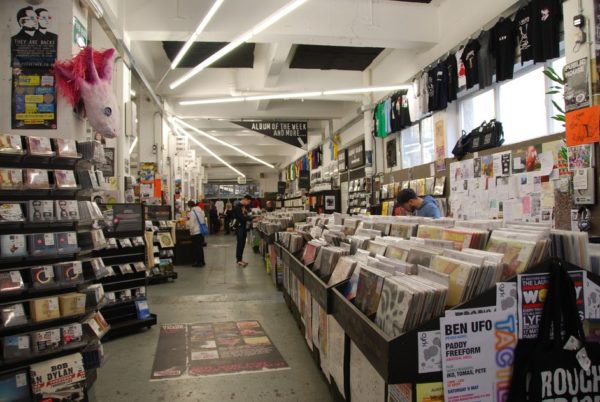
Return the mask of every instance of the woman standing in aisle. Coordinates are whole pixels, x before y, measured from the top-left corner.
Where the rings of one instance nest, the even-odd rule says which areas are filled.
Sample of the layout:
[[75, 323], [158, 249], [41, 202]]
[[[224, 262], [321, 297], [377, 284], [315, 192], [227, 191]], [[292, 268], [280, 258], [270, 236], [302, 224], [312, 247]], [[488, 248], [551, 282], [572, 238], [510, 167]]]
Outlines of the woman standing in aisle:
[[201, 224], [206, 224], [205, 214], [203, 210], [199, 207], [191, 200], [187, 202], [190, 209], [188, 216], [188, 225], [194, 250], [195, 260], [195, 264], [191, 265], [194, 267], [201, 267], [205, 266], [204, 254], [203, 250], [204, 242], [204, 237], [201, 232]]
[[236, 232], [237, 241], [236, 254], [236, 259], [238, 267], [245, 267], [249, 264], [243, 260], [243, 256], [247, 235], [247, 224], [252, 221], [252, 217], [249, 213], [247, 207], [252, 201], [252, 197], [249, 195], [245, 195], [242, 199], [233, 209], [234, 228]]
[[219, 217], [217, 209], [214, 202], [212, 201], [211, 200], [209, 209], [210, 225], [210, 233], [213, 234], [217, 234], [219, 230]]

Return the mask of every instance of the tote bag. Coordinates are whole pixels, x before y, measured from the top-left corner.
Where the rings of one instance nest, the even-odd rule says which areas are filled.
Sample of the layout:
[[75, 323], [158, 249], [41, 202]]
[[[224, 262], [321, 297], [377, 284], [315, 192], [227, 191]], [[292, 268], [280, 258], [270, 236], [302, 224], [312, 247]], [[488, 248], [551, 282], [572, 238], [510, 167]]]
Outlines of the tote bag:
[[201, 223], [201, 222], [196, 212], [197, 211], [193, 211], [195, 215], [199, 225], [200, 230], [200, 234], [203, 236], [205, 236], [209, 235], [209, 232], [208, 227], [205, 223]]
[[523, 401], [538, 402], [544, 401], [593, 402], [600, 392], [600, 385], [596, 380], [600, 372], [600, 348], [598, 344], [586, 342], [581, 321], [577, 310], [574, 286], [563, 262], [555, 261], [552, 268], [548, 293], [544, 307], [537, 340], [519, 340], [515, 353], [514, 368], [510, 391], [507, 402]]

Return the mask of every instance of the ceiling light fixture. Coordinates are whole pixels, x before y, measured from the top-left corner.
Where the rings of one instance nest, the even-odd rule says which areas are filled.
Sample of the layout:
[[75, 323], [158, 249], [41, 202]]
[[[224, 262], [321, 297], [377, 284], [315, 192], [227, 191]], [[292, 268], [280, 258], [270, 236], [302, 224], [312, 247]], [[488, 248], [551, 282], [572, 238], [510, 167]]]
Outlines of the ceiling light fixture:
[[250, 96], [243, 99], [246, 101], [274, 100], [279, 99], [292, 99], [313, 97], [317, 97], [322, 96], [322, 92], [302, 92], [300, 93], [288, 93], [269, 95]]
[[180, 50], [174, 59], [171, 64], [171, 70], [175, 69], [183, 58], [187, 53], [190, 48], [200, 34], [206, 27], [210, 21], [214, 16], [225, 0], [216, 0], [212, 7], [211, 7], [206, 15], [202, 20], [193, 33]]
[[393, 91], [403, 89], [408, 89], [410, 85], [391, 85], [393, 86], [370, 87], [356, 88], [348, 89], [330, 90], [322, 92], [324, 96], [333, 95], [358, 94]]
[[380, 92], [386, 92], [409, 88], [409, 85], [392, 85], [394, 86], [373, 87], [369, 87], [333, 90], [323, 91], [288, 93], [283, 93], [275, 94], [240, 97], [205, 99], [182, 101], [178, 103], [183, 106], [188, 105], [198, 105], [224, 103], [250, 101], [271, 100], [282, 99], [280, 100], [293, 99], [298, 99], [312, 97], [316, 97], [336, 95], [358, 94]]
[[185, 127], [226, 147], [230, 148], [241, 154], [266, 166], [274, 169], [275, 166], [267, 162], [248, 153], [237, 147], [219, 139], [197, 128], [178, 118], [174, 118], [173, 121], [177, 123], [181, 126]]
[[305, 3], [308, 0], [294, 0], [289, 3], [266, 18], [253, 28], [237, 37], [227, 45], [206, 59], [180, 78], [169, 85], [170, 89], [174, 89], [190, 79], [209, 66], [245, 42], [249, 40], [255, 35], [263, 31]]
[[214, 157], [220, 162], [226, 166], [237, 174], [241, 176], [246, 177], [243, 173], [236, 169], [215, 153], [203, 144], [174, 121], [172, 121], [175, 131], [179, 134], [185, 136], [208, 153]]
[[241, 102], [245, 101], [245, 97], [232, 97], [228, 98], [222, 98], [208, 99], [204, 99], [192, 101], [182, 101], [178, 104], [183, 105], [192, 105], [211, 104], [228, 103]]

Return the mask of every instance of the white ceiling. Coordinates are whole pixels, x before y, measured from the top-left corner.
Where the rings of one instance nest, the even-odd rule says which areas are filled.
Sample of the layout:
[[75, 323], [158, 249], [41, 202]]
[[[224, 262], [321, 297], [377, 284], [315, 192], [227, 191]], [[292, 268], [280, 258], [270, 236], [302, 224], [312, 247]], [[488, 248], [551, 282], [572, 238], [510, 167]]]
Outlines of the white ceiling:
[[[126, 0], [104, 0], [115, 12], [124, 15], [125, 34], [136, 62], [159, 96], [167, 102], [173, 113], [184, 118], [190, 123], [273, 164], [281, 163], [298, 152], [297, 148], [243, 129], [231, 123], [216, 119], [292, 119], [309, 121], [309, 134], [317, 140], [323, 133], [328, 120], [342, 118], [357, 111], [362, 98], [358, 96], [281, 101], [260, 101], [226, 104], [182, 106], [177, 103], [182, 100], [271, 93], [362, 87], [369, 83], [365, 78], [368, 74], [358, 71], [289, 69], [289, 62], [297, 44], [331, 45], [387, 48], [372, 64], [376, 64], [393, 50], [401, 49], [419, 53], [432, 48], [440, 40], [438, 9], [443, 0], [435, 0], [429, 5], [386, 0], [311, 0], [251, 40], [256, 43], [254, 68], [226, 69], [208, 68], [178, 88], [170, 90], [168, 85], [189, 70], [185, 68], [169, 71], [170, 62], [163, 50], [161, 41], [186, 41], [214, 0]], [[290, 0], [225, 0], [224, 4], [197, 40], [201, 41], [229, 41], [255, 25]], [[207, 140], [202, 141], [232, 165], [253, 162], [230, 149]], [[216, 160], [201, 149], [196, 150], [206, 163], [215, 164]]]

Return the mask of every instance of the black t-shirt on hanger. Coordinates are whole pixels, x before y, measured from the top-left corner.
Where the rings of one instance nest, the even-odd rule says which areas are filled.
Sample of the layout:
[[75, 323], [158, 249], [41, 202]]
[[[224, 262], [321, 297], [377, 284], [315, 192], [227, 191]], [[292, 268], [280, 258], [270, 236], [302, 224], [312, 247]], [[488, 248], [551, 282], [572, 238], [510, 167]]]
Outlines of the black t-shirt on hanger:
[[435, 75], [434, 91], [435, 93], [435, 110], [441, 110], [446, 108], [448, 103], [448, 80], [447, 67], [445, 61], [440, 61], [434, 69]]
[[493, 82], [493, 77], [495, 69], [495, 62], [494, 55], [490, 52], [491, 32], [489, 31], [484, 31], [479, 35], [478, 39], [480, 46], [478, 54], [479, 89], [482, 89], [491, 86]]
[[427, 84], [429, 100], [428, 98], [428, 112], [432, 112], [436, 110], [436, 106], [435, 101], [436, 101], [435, 94], [435, 89], [436, 73], [435, 68], [433, 68], [427, 72], [428, 78], [428, 84]]
[[514, 22], [517, 38], [517, 46], [520, 52], [522, 65], [525, 61], [533, 60], [533, 24], [531, 12], [532, 9], [531, 4], [527, 4], [517, 11]]
[[400, 131], [400, 108], [401, 96], [397, 93], [391, 96], [391, 115], [390, 117], [391, 119], [391, 132], [394, 133]]
[[559, 43], [562, 18], [562, 0], [533, 0], [531, 4], [532, 10], [534, 37], [533, 43], [534, 53], [534, 62], [543, 62], [560, 56]]
[[461, 59], [464, 64], [467, 83], [466, 87], [469, 89], [478, 83], [478, 54], [480, 47], [478, 40], [471, 40], [465, 47], [462, 54]]
[[408, 90], [402, 90], [396, 104], [400, 105], [399, 106], [399, 130], [403, 129], [412, 125], [411, 117], [410, 116]]
[[490, 52], [496, 57], [496, 81], [498, 82], [513, 78], [515, 60], [516, 42], [516, 33], [514, 27], [514, 23], [508, 18], [501, 18], [492, 29], [490, 40]]
[[455, 54], [451, 53], [445, 60], [446, 67], [448, 80], [448, 102], [451, 102], [457, 99], [458, 85], [458, 65], [457, 60]]

